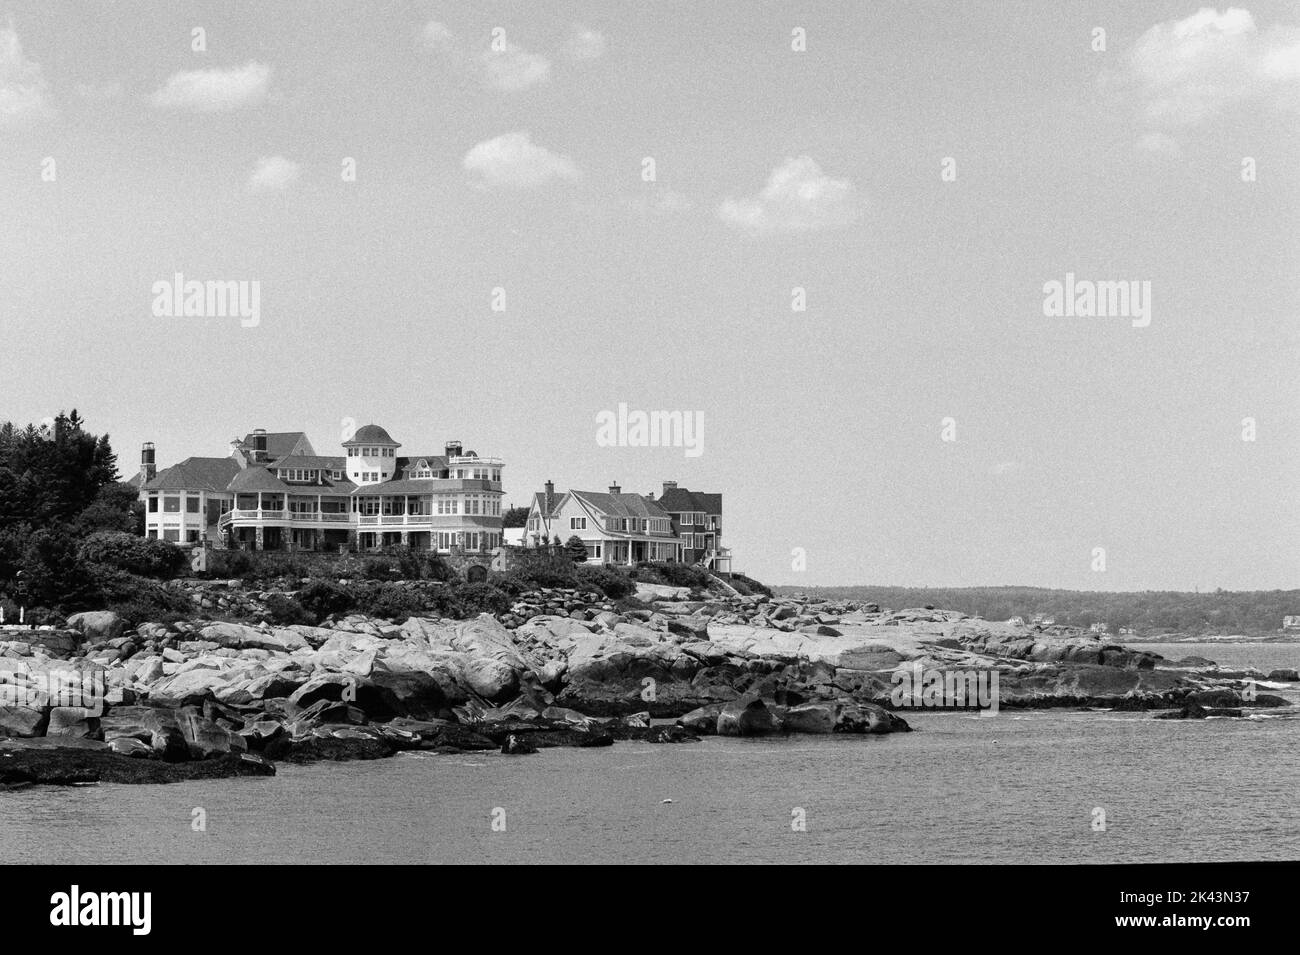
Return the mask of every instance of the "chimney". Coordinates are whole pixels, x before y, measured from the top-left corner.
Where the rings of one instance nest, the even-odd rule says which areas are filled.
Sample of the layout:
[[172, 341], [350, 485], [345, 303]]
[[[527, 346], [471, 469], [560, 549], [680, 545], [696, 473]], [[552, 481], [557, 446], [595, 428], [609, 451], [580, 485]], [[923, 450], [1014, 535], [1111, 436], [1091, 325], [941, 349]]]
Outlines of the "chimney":
[[545, 503], [546, 517], [550, 515], [552, 509], [554, 496], [554, 486], [553, 481], [549, 480], [545, 483]]
[[253, 450], [253, 460], [257, 463], [265, 463], [267, 456], [267, 440], [266, 433], [264, 429], [259, 428], [254, 430], [252, 434]]
[[141, 465], [142, 483], [146, 483], [154, 479], [156, 471], [155, 446], [153, 442], [146, 442], [142, 444], [141, 457]]
[[676, 489], [678, 485], [676, 481], [663, 481], [663, 494], [666, 495], [671, 490]]
[[609, 493], [613, 495], [617, 495], [621, 493], [621, 487], [616, 483], [612, 483], [609, 487]]
[[462, 455], [463, 446], [460, 441], [453, 440], [447, 442], [445, 446], [445, 453], [448, 458], [456, 457]]

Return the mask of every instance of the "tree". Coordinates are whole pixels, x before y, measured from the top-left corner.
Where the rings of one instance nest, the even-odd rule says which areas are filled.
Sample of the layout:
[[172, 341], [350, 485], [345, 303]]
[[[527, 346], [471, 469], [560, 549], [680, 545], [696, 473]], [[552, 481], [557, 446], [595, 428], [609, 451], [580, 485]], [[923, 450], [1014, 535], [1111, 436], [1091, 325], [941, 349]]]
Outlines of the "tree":
[[526, 526], [530, 509], [527, 507], [510, 507], [503, 513], [502, 524], [503, 528], [513, 528]]
[[572, 535], [564, 545], [564, 550], [567, 556], [575, 563], [584, 563], [588, 558], [588, 552], [586, 547], [582, 540], [576, 535]]

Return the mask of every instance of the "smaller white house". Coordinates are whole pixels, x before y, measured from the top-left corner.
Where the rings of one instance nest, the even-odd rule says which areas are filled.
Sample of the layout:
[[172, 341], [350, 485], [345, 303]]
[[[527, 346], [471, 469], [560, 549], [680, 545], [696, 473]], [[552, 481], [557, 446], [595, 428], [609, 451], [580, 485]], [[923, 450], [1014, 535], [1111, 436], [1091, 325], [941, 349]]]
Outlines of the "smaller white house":
[[588, 563], [631, 565], [641, 561], [674, 562], [680, 560], [680, 539], [674, 533], [671, 516], [654, 500], [637, 494], [623, 493], [618, 485], [611, 485], [608, 492], [571, 491], [556, 494], [553, 483], [548, 481], [545, 491], [534, 495], [525, 530], [525, 546], [560, 540], [561, 545], [576, 535], [586, 547]]

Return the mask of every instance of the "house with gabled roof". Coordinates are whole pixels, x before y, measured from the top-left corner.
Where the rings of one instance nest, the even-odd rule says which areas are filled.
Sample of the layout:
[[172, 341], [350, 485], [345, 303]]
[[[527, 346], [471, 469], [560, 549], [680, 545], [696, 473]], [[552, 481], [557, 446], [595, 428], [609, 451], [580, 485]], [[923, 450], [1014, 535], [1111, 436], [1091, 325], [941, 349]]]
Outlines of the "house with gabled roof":
[[683, 562], [700, 564], [711, 570], [731, 572], [731, 550], [722, 544], [722, 495], [718, 493], [695, 492], [681, 487], [674, 481], [664, 481], [658, 504], [672, 519], [674, 532], [681, 538]]
[[318, 455], [303, 432], [268, 432], [258, 429], [233, 442], [227, 458], [189, 458], [161, 472], [155, 472], [153, 443], [144, 445], [138, 485], [146, 508], [146, 533], [151, 537], [183, 543], [211, 542], [218, 546], [258, 549], [318, 549], [342, 546], [365, 550], [398, 544], [425, 551], [485, 553], [501, 545], [502, 460], [465, 452], [459, 441], [448, 442], [442, 454], [399, 455], [400, 446], [382, 426], [363, 425], [344, 443], [342, 456]]
[[558, 538], [563, 544], [576, 535], [586, 547], [588, 563], [631, 565], [641, 561], [679, 561], [679, 541], [673, 532], [669, 515], [650, 497], [625, 492], [615, 483], [605, 492], [573, 490], [556, 494], [553, 482], [547, 481], [544, 491], [534, 495], [525, 529], [525, 544], [539, 545]]

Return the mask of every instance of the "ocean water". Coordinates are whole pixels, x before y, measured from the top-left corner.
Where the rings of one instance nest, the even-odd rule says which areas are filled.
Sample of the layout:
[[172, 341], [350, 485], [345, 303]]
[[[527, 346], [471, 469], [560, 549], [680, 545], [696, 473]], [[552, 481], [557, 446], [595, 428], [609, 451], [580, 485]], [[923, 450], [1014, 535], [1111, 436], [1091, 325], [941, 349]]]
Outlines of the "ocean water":
[[[995, 717], [931, 712], [904, 714], [918, 732], [880, 737], [799, 737], [746, 740], [711, 738], [697, 744], [657, 745], [624, 742], [602, 749], [552, 749], [530, 756], [405, 754], [377, 762], [280, 767], [279, 776], [170, 785], [39, 788], [0, 793], [0, 858], [11, 863], [697, 863], [816, 862], [908, 863], [999, 862], [1084, 863], [1300, 859], [1300, 711], [1294, 708], [1240, 720], [1158, 721], [1146, 714], [1066, 711], [1004, 711]], [[195, 808], [206, 812], [206, 832], [192, 830]], [[1094, 829], [1098, 808], [1105, 813], [1105, 831]], [[791, 828], [801, 811], [807, 831]]]

